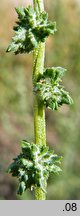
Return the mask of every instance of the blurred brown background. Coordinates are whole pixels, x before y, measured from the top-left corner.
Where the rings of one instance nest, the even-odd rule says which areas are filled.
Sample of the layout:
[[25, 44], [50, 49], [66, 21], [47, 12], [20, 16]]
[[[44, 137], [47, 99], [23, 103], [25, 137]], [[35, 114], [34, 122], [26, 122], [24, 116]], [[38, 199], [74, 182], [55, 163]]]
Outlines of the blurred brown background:
[[[72, 97], [74, 101], [74, 105], [70, 106], [64, 106], [58, 110], [60, 112], [53, 112], [49, 110], [46, 110], [47, 136], [47, 143], [54, 149], [56, 153], [63, 156], [63, 160], [62, 165], [63, 172], [58, 176], [51, 175], [48, 182], [48, 188], [47, 199], [53, 200], [54, 199], [60, 200], [63, 199], [80, 199], [80, 130], [80, 0], [45, 0], [45, 7], [49, 14], [49, 18], [57, 22], [57, 31], [54, 36], [47, 39], [46, 52], [45, 66], [60, 66], [64, 67], [68, 69], [63, 80], [64, 85], [68, 91], [69, 90]], [[13, 33], [12, 28], [17, 18], [16, 13], [14, 8], [19, 5], [25, 6], [31, 3], [31, 0], [2, 0], [0, 7], [0, 18], [1, 22], [0, 27], [0, 199], [4, 200], [29, 199], [33, 199], [33, 195], [29, 191], [25, 192], [22, 197], [16, 195], [17, 181], [9, 175], [6, 172], [7, 167], [20, 150], [19, 144], [21, 140], [26, 138], [30, 141], [33, 141], [34, 137], [33, 118], [33, 109], [32, 86], [32, 55], [20, 55], [16, 56], [11, 53], [6, 55], [6, 49], [11, 40]]]

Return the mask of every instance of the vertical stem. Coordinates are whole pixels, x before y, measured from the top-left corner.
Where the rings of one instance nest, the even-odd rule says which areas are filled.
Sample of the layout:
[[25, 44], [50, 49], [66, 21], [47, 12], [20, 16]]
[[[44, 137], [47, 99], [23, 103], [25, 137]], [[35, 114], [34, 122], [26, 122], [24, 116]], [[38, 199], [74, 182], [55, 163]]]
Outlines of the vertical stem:
[[43, 0], [33, 0], [33, 2], [35, 10], [36, 10], [36, 6], [38, 6], [41, 13], [44, 9], [44, 5]]
[[[36, 144], [43, 146], [41, 145], [46, 145], [46, 139], [45, 124], [45, 109], [43, 104], [39, 104], [37, 98], [36, 94], [34, 92], [34, 131], [35, 139], [35, 143], [38, 143]], [[38, 47], [34, 52], [34, 60], [33, 75], [33, 80], [34, 86], [36, 81], [36, 80], [39, 73], [43, 73], [44, 65], [44, 61], [45, 49], [45, 45], [44, 43], [40, 43]]]
[[[40, 105], [38, 102], [36, 94], [34, 92], [34, 130], [35, 142], [36, 144], [41, 146], [45, 145], [46, 147], [46, 139], [45, 122], [45, 109], [43, 104]], [[45, 43], [39, 43], [38, 48], [35, 49], [34, 54], [34, 58], [33, 75], [33, 85], [35, 85], [36, 80], [39, 73], [43, 73], [44, 67], [45, 48]], [[35, 190], [35, 199], [38, 200], [45, 200], [45, 194], [42, 190], [41, 188], [36, 187]], [[36, 6], [37, 6], [40, 12], [44, 10], [44, 7], [43, 0], [33, 0], [34, 4], [34, 7], [36, 11]], [[46, 186], [46, 181], [45, 183], [45, 188]]]

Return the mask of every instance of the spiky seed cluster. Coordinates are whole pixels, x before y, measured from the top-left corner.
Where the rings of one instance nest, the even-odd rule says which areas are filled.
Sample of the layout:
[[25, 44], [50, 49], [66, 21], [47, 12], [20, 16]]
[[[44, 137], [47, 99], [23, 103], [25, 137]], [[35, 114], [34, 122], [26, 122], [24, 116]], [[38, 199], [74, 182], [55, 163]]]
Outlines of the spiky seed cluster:
[[72, 98], [70, 97], [68, 92], [64, 90], [64, 88], [61, 84], [60, 86], [61, 78], [64, 74], [65, 70], [66, 71], [64, 68], [58, 67], [51, 67], [53, 68], [49, 68], [45, 69], [44, 73], [43, 74], [39, 74], [38, 79], [37, 77], [37, 81], [34, 88], [34, 92], [38, 93], [37, 94], [38, 99], [39, 103], [44, 103], [45, 106], [51, 108], [53, 110], [58, 110], [59, 106], [61, 106], [63, 104], [72, 104], [73, 102]]
[[27, 7], [29, 8], [16, 8], [16, 11], [18, 15], [18, 20], [17, 25], [13, 28], [15, 32], [15, 36], [12, 38], [12, 42], [9, 46], [7, 50], [7, 52], [13, 51], [15, 54], [22, 53], [28, 53], [32, 51], [37, 47], [39, 42], [44, 42], [46, 37], [47, 37], [51, 34], [55, 34], [54, 33], [56, 30], [56, 23], [54, 22], [48, 21], [48, 15], [45, 11], [41, 13], [37, 14], [31, 6]]
[[19, 182], [18, 194], [22, 195], [21, 194], [28, 188], [32, 189], [31, 188], [36, 186], [40, 187], [44, 192], [45, 190], [45, 184], [44, 186], [45, 180], [47, 180], [49, 176], [49, 172], [58, 173], [62, 170], [61, 169], [57, 164], [59, 164], [61, 163], [61, 159], [62, 157], [57, 156], [57, 155], [47, 147], [41, 147], [38, 145], [31, 143], [31, 144], [24, 140], [21, 143], [22, 152], [15, 158], [13, 163], [9, 166], [8, 172], [13, 174], [11, 175], [14, 176], [18, 178]]

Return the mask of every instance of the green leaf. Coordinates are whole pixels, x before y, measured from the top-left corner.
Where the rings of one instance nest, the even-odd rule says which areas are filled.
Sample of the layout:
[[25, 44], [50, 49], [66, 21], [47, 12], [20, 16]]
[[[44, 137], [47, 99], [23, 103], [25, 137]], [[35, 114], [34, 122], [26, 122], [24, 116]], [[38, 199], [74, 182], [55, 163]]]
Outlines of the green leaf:
[[[40, 187], [44, 192], [45, 190], [45, 180], [46, 182], [51, 172], [56, 173], [60, 172], [62, 170], [56, 165], [61, 163], [61, 157], [57, 156], [52, 150], [49, 150], [49, 147], [41, 146], [38, 145], [33, 143], [29, 143], [25, 140], [21, 142], [22, 152], [15, 158], [13, 163], [10, 165], [9, 170], [9, 171], [12, 175], [13, 176], [17, 177], [19, 181], [19, 185], [18, 194], [22, 195], [21, 194], [28, 188], [30, 189], [34, 186]], [[24, 152], [23, 150], [24, 148]], [[29, 152], [29, 156], [28, 154]]]
[[57, 174], [63, 170], [60, 168], [60, 167], [53, 164], [54, 165], [50, 166], [50, 172], [57, 173]]
[[19, 175], [20, 177], [24, 176], [25, 172], [23, 169], [19, 169]]
[[23, 177], [24, 181], [27, 182], [28, 180], [28, 175], [26, 173]]
[[27, 140], [22, 140], [21, 143], [21, 147], [24, 148], [30, 148], [31, 150], [31, 144], [26, 141]]
[[34, 9], [30, 6], [27, 8], [20, 7], [16, 8], [16, 11], [18, 15], [18, 21], [16, 23], [17, 25], [13, 28], [15, 32], [15, 34], [13, 38], [12, 36], [12, 41], [10, 45], [8, 46], [7, 51], [8, 52], [12, 51], [13, 52], [16, 54], [21, 53], [28, 53], [32, 51], [38, 46], [39, 42], [44, 42], [46, 38], [47, 37], [51, 34], [54, 34], [56, 31], [56, 22], [52, 22], [48, 20], [48, 14], [44, 11], [38, 15], [36, 13]]
[[22, 181], [22, 183], [21, 181], [18, 189], [18, 192], [16, 192], [20, 195], [22, 195], [24, 192], [26, 188], [26, 186], [25, 182]]
[[33, 163], [30, 161], [24, 158], [20, 159], [22, 160], [22, 164], [27, 168], [29, 168], [33, 166]]
[[25, 13], [24, 12], [24, 8], [22, 7], [17, 7], [16, 9], [15, 7], [16, 12], [17, 12], [19, 20], [20, 19], [24, 19]]
[[42, 103], [47, 107], [53, 110], [58, 110], [59, 107], [64, 104], [72, 104], [73, 102], [73, 101], [69, 94], [65, 89], [64, 91], [64, 87], [59, 83], [62, 81], [61, 78], [64, 74], [66, 70], [66, 69], [59, 67], [51, 67], [53, 68], [49, 68], [45, 69], [43, 74], [39, 74], [38, 78], [37, 76], [37, 81], [34, 88], [34, 92], [36, 92], [38, 99], [39, 103]]

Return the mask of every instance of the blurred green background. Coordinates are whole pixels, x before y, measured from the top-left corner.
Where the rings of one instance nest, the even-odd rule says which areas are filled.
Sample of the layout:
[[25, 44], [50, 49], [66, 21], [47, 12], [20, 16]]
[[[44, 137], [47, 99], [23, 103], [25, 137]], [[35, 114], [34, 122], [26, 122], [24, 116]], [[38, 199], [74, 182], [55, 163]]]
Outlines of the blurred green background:
[[[59, 112], [53, 112], [50, 110], [46, 110], [46, 124], [47, 142], [50, 147], [54, 149], [56, 153], [63, 156], [62, 166], [63, 172], [58, 176], [51, 175], [48, 181], [48, 187], [47, 200], [51, 200], [80, 199], [80, 130], [80, 0], [45, 0], [45, 7], [49, 14], [49, 18], [57, 22], [57, 31], [54, 36], [47, 39], [46, 48], [46, 53], [45, 66], [61, 66], [67, 68], [67, 71], [63, 80], [64, 85], [68, 91], [69, 90], [74, 102], [73, 106], [64, 106], [59, 109]], [[32, 141], [34, 140], [33, 113], [32, 81], [32, 69], [33, 59], [31, 54], [27, 55], [20, 55], [16, 56], [11, 53], [6, 55], [6, 49], [11, 40], [13, 33], [12, 28], [17, 17], [14, 8], [19, 5], [27, 5], [33, 2], [30, 0], [13, 0], [9, 1], [7, 0], [3, 0], [0, 5], [0, 18], [1, 22], [0, 29], [0, 199], [4, 200], [29, 199], [33, 199], [33, 194], [29, 191], [25, 192], [22, 197], [16, 195], [17, 181], [6, 173], [7, 166], [11, 163], [13, 158], [18, 154], [20, 150], [20, 145], [19, 147], [20, 140], [25, 139]]]

